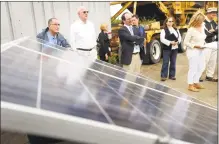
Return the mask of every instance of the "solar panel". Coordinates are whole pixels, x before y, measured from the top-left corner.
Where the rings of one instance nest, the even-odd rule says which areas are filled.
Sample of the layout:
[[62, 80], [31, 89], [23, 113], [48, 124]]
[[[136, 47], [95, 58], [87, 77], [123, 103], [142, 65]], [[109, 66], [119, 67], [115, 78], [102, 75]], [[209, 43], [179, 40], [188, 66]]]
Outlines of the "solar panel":
[[167, 143], [182, 143], [217, 144], [217, 109], [199, 102], [191, 97], [153, 81], [140, 75], [130, 74], [121, 68], [98, 60], [94, 61], [90, 60], [76, 52], [72, 51], [56, 46], [52, 46], [45, 45], [43, 41], [29, 38], [23, 38], [23, 39], [1, 46], [1, 93], [2, 129], [11, 130], [75, 141], [80, 141], [88, 143], [107, 144], [117, 143], [120, 144], [136, 143], [141, 144], [153, 144], [166, 139]]

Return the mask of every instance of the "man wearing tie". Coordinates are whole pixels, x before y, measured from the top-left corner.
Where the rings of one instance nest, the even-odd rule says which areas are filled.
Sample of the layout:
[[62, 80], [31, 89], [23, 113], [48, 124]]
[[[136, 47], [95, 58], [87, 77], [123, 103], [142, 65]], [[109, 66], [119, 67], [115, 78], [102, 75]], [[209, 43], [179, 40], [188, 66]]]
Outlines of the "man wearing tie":
[[122, 16], [122, 21], [124, 24], [124, 26], [119, 29], [119, 32], [118, 32], [121, 44], [121, 51], [122, 49], [121, 58], [121, 64], [122, 64], [124, 69], [128, 70], [129, 72], [136, 73], [140, 73], [141, 63], [140, 54], [139, 56], [140, 50], [140, 43], [141, 45], [144, 40], [144, 37], [140, 37], [139, 31], [138, 29], [132, 27], [132, 15], [129, 13], [124, 13]]

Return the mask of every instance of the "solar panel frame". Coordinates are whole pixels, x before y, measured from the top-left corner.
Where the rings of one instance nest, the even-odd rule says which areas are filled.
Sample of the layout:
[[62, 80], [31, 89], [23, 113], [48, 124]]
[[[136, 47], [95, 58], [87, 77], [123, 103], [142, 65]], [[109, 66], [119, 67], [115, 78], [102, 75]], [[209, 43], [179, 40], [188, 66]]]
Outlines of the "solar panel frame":
[[[23, 132], [24, 133], [29, 133], [38, 135], [58, 138], [67, 140], [71, 141], [80, 141], [86, 143], [108, 144], [112, 144], [114, 141], [118, 144], [131, 144], [135, 143], [142, 144], [155, 144], [159, 137], [156, 135], [135, 130], [114, 125], [110, 125], [99, 122], [81, 118], [53, 112], [24, 106], [1, 101], [1, 126], [3, 130]], [[173, 139], [168, 140], [170, 144], [190, 144], [192, 143], [184, 142], [179, 140]], [[38, 125], [42, 123], [44, 125]]]

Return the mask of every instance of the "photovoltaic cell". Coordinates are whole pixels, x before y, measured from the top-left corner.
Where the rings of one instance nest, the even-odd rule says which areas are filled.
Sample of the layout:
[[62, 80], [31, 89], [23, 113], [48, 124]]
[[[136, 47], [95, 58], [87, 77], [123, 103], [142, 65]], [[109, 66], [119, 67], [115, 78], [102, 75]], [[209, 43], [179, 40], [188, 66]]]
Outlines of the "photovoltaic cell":
[[72, 116], [93, 120], [111, 125], [116, 125], [149, 133], [155, 134], [161, 137], [169, 136], [173, 138], [188, 142], [200, 144], [213, 144], [217, 143], [217, 110], [213, 108], [199, 103], [189, 96], [140, 76], [130, 74], [121, 68], [97, 60], [93, 62], [74, 51], [70, 51], [56, 46], [52, 48], [48, 46], [41, 47], [42, 41], [38, 41], [31, 39], [27, 40], [13, 46], [1, 53], [1, 101], [13, 103]]

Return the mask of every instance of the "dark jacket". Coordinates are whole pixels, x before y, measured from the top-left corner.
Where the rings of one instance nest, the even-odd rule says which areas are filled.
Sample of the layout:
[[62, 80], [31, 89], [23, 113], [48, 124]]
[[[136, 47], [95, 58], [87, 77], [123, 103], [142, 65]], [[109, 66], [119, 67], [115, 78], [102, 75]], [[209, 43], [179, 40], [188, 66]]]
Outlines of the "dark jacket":
[[140, 25], [138, 28], [140, 33], [140, 36], [145, 38], [146, 36], [145, 30], [143, 26]]
[[[136, 34], [141, 37], [146, 38], [146, 35], [144, 27], [140, 26], [139, 27], [133, 26], [140, 32], [136, 33]], [[140, 57], [143, 61], [144, 57], [146, 57], [146, 52], [145, 54], [146, 48], [144, 46], [144, 40], [140, 45]]]
[[[206, 30], [205, 28], [206, 40], [205, 38], [206, 43], [208, 43], [213, 42], [218, 40], [218, 30], [217, 25], [215, 21], [208, 22], [206, 19], [204, 22], [205, 24], [205, 26]], [[216, 31], [212, 33], [207, 32], [212, 28]], [[215, 37], [216, 35], [216, 39]]]
[[[166, 28], [164, 29], [165, 33], [165, 39], [166, 39], [170, 41], [176, 41], [174, 38], [170, 37], [170, 33], [171, 34], [168, 28]], [[172, 49], [172, 45], [171, 44], [168, 46], [162, 43], [163, 49], [164, 50], [171, 50]], [[179, 34], [177, 29], [175, 28], [174, 28], [178, 35], [179, 36], [175, 38], [178, 39], [180, 34]], [[180, 45], [178, 43], [178, 49]], [[175, 36], [175, 35], [174, 34], [174, 36]]]
[[120, 28], [118, 32], [120, 40], [121, 46], [121, 64], [130, 65], [130, 64], [132, 60], [132, 56], [134, 48], [134, 46], [135, 44], [140, 45], [144, 40], [144, 38], [139, 36], [140, 34], [139, 35], [139, 30], [135, 28], [133, 28], [134, 35], [131, 35], [131, 34], [126, 26], [124, 26]]
[[[57, 45], [65, 48], [70, 48], [71, 46], [70, 45], [64, 37], [64, 36], [59, 33], [57, 35]], [[48, 27], [45, 29], [40, 33], [36, 36], [37, 38], [43, 40], [47, 42], [48, 40], [47, 31], [48, 33], [49, 28]]]
[[[138, 36], [145, 38], [146, 38], [146, 35], [144, 27], [140, 25], [141, 26], [135, 27], [137, 26], [132, 26], [139, 30]], [[144, 42], [141, 42], [143, 43], [139, 46], [142, 47], [144, 46]]]
[[98, 39], [99, 45], [100, 43], [99, 55], [101, 56], [105, 56], [106, 52], [109, 56], [109, 50], [110, 42], [108, 36], [108, 34], [103, 32], [102, 30], [99, 34]]

